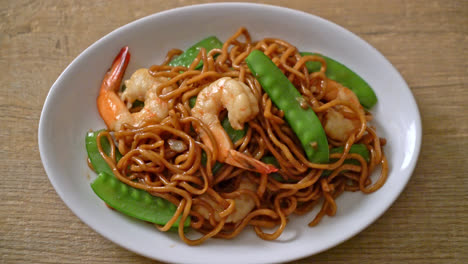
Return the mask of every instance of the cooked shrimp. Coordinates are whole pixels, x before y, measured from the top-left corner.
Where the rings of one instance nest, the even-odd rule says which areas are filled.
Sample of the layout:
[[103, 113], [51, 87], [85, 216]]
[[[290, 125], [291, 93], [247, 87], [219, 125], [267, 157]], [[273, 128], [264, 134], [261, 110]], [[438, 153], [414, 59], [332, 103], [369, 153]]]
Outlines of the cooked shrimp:
[[[233, 199], [235, 203], [235, 207], [234, 212], [227, 217], [226, 223], [236, 223], [240, 221], [246, 217], [255, 207], [255, 202], [249, 194], [242, 193], [237, 197]], [[220, 204], [215, 201], [207, 194], [203, 194], [199, 198], [206, 202], [218, 213], [222, 212], [224, 209]], [[237, 190], [243, 190], [241, 189], [249, 190], [255, 192], [257, 188], [256, 184], [251, 181], [246, 177], [243, 177], [240, 181], [239, 186]], [[209, 211], [205, 207], [200, 207], [196, 209], [205, 219], [209, 219], [210, 215]], [[219, 222], [219, 215], [215, 213], [215, 220]]]
[[[97, 99], [97, 104], [100, 115], [106, 124], [108, 128], [115, 131], [120, 129], [121, 125], [125, 123], [136, 126], [149, 119], [153, 119], [156, 121], [160, 121], [168, 115], [168, 106], [166, 101], [160, 99], [156, 93], [156, 88], [163, 80], [152, 77], [146, 69], [141, 69], [135, 72], [126, 83], [127, 88], [122, 95], [123, 101], [117, 94], [125, 71], [130, 59], [130, 55], [128, 47], [123, 47], [116, 57], [110, 69], [106, 74], [102, 83], [99, 95]], [[130, 107], [135, 100], [144, 101], [144, 106], [141, 111], [134, 113], [130, 113], [123, 100], [126, 100]]]
[[[191, 110], [193, 116], [199, 118], [212, 132], [219, 150], [217, 160], [244, 169], [267, 174], [278, 170], [274, 166], [265, 164], [251, 157], [234, 150], [232, 142], [220, 123], [218, 115], [225, 107], [228, 111], [228, 117], [232, 127], [236, 129], [243, 129], [244, 123], [254, 118], [259, 112], [258, 102], [249, 87], [243, 83], [230, 78], [231, 77], [224, 77], [212, 83], [201, 91], [198, 95], [195, 106]], [[198, 131], [203, 142], [213, 151], [212, 142], [207, 134], [202, 131]]]
[[[157, 88], [161, 83], [165, 82], [169, 79], [165, 77], [153, 77], [146, 68], [141, 68], [134, 72], [128, 80], [124, 81], [126, 88], [121, 95], [122, 100], [127, 103], [127, 108], [131, 108], [133, 103], [137, 100], [144, 102], [151, 98], [149, 101], [152, 102], [152, 98], [155, 96], [155, 92]], [[166, 107], [162, 107], [159, 109], [155, 109], [157, 113], [164, 111], [158, 116], [167, 116], [167, 114], [163, 114], [167, 111], [167, 104]], [[163, 94], [167, 92], [171, 87], [166, 87], [168, 88], [163, 89]], [[163, 101], [158, 98], [157, 97], [158, 101]]]
[[[343, 142], [347, 140], [353, 133], [359, 129], [361, 124], [358, 116], [347, 107], [340, 106], [338, 107], [329, 109], [325, 115], [324, 124], [324, 129], [326, 133], [330, 138]], [[324, 97], [325, 100], [330, 101], [337, 99], [349, 102], [357, 107], [360, 111], [364, 111], [356, 95], [348, 88], [332, 80], [328, 79]]]

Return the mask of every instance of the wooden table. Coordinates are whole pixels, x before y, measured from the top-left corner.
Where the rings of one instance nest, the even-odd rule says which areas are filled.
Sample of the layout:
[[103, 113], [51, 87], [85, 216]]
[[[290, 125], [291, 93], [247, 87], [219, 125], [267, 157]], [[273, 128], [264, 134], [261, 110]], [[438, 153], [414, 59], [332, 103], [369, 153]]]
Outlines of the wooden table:
[[[411, 180], [401, 196], [385, 214], [363, 232], [337, 247], [294, 263], [468, 263], [468, 51], [468, 1], [403, 1], [372, 1], [368, 0], [316, 1], [289, 0], [285, 1], [261, 1], [305, 11], [323, 17], [347, 28], [381, 51], [400, 72], [408, 83], [418, 103], [423, 123], [423, 142], [419, 161]], [[155, 263], [150, 260], [132, 253], [105, 239], [81, 222], [65, 205], [51, 186], [41, 164], [37, 143], [38, 123], [43, 103], [52, 84], [67, 65], [88, 46], [117, 27], [147, 15], [172, 8], [206, 1], [20, 1], [1, 1], [0, 10], [0, 142], [0, 263]]]

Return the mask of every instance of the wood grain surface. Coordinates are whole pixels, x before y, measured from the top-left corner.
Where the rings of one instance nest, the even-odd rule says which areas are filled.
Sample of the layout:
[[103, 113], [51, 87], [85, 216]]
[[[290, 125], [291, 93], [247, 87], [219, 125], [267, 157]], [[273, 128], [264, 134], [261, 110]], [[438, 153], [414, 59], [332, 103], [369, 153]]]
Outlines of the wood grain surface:
[[[409, 85], [418, 103], [423, 122], [423, 142], [418, 164], [408, 185], [400, 197], [386, 213], [368, 228], [348, 241], [330, 250], [293, 263], [468, 263], [468, 54], [468, 1], [398, 0], [393, 1], [347, 0], [337, 1], [289, 0], [285, 1], [258, 1], [265, 3], [284, 6], [315, 14], [345, 27], [373, 45], [398, 69]], [[1, 0], [0, 8], [0, 178], [0, 263], [157, 263], [126, 250], [102, 237], [79, 220], [65, 205], [53, 189], [41, 164], [37, 143], [37, 129], [42, 106], [52, 84], [69, 63], [88, 46], [114, 29], [146, 15], [173, 8], [207, 1], [63, 1]]]

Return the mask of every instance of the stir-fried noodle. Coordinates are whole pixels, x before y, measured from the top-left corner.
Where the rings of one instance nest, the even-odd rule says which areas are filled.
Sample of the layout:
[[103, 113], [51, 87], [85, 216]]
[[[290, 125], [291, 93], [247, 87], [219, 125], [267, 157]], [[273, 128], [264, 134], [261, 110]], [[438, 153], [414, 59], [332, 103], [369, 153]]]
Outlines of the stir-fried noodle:
[[[110, 142], [114, 142], [110, 156], [104, 153], [102, 146], [98, 144], [100, 152], [121, 182], [167, 200], [178, 207], [174, 216], [165, 226], [156, 226], [166, 232], [180, 216], [183, 223], [187, 217], [191, 218], [191, 227], [203, 235], [194, 241], [185, 236], [183, 225], [179, 225], [178, 234], [183, 241], [190, 245], [197, 245], [211, 237], [230, 239], [236, 236], [250, 224], [259, 237], [266, 240], [273, 240], [279, 237], [285, 228], [289, 217], [294, 214], [303, 215], [318, 207], [322, 209], [312, 218], [308, 226], [316, 226], [325, 215], [334, 216], [337, 210], [336, 198], [346, 191], [374, 192], [384, 184], [388, 173], [388, 164], [382, 148], [386, 140], [378, 137], [374, 128], [366, 123], [372, 119], [372, 115], [361, 107], [338, 96], [332, 97], [327, 95], [327, 85], [331, 85], [325, 74], [327, 66], [324, 60], [317, 56], [301, 56], [297, 48], [284, 40], [269, 38], [254, 42], [245, 28], [241, 28], [225, 42], [222, 49], [214, 49], [207, 53], [203, 48], [189, 68], [178, 66], [168, 66], [171, 59], [181, 53], [180, 49], [169, 51], [162, 65], [152, 65], [148, 72], [154, 77], [164, 77], [156, 92], [160, 99], [168, 103], [168, 115], [161, 120], [148, 119], [137, 126], [123, 124], [116, 131], [99, 133], [97, 142], [101, 142], [100, 137], [108, 137]], [[258, 114], [245, 124], [246, 133], [244, 137], [233, 143], [234, 150], [259, 160], [266, 156], [274, 156], [280, 166], [275, 175], [250, 171], [225, 163], [213, 173], [213, 168], [221, 149], [208, 125], [192, 114], [190, 99], [199, 94], [212, 83], [224, 77], [229, 77], [245, 84], [254, 96], [259, 109]], [[284, 118], [284, 113], [277, 108], [252, 74], [245, 62], [245, 58], [254, 48], [263, 51], [280, 68], [301, 94], [300, 102], [302, 108], [312, 108], [327, 131], [327, 123], [335, 115], [348, 120], [354, 127], [349, 135], [344, 138], [337, 136], [328, 136], [329, 147], [344, 146], [344, 153], [330, 154], [330, 164], [314, 164], [308, 160], [298, 139]], [[350, 147], [357, 143], [364, 144], [370, 152], [370, 160], [366, 161], [361, 155], [349, 153]], [[304, 63], [308, 61], [319, 61], [322, 65], [319, 72], [309, 73]], [[378, 167], [381, 168], [380, 177], [373, 183], [370, 176]], [[228, 115], [227, 110], [222, 110], [219, 116], [220, 121]], [[116, 148], [124, 156], [116, 163]], [[208, 144], [199, 137], [202, 133], [212, 142]], [[272, 233], [263, 232], [264, 228], [275, 229]], [[195, 68], [203, 60], [203, 69]], [[348, 158], [357, 161], [353, 163], [345, 162]], [[327, 176], [321, 175], [327, 170]]]

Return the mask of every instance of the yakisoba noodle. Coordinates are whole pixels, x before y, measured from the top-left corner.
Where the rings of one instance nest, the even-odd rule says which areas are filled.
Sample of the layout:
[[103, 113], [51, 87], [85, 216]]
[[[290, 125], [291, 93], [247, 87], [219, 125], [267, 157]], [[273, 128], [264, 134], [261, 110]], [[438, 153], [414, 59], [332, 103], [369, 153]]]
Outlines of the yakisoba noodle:
[[[189, 239], [184, 232], [183, 224], [178, 226], [178, 234], [183, 241], [190, 245], [197, 245], [211, 237], [229, 239], [235, 237], [247, 226], [251, 226], [260, 238], [270, 241], [278, 238], [286, 227], [290, 215], [307, 213], [319, 205], [321, 209], [311, 220], [308, 226], [316, 226], [325, 215], [334, 216], [337, 210], [335, 199], [345, 191], [374, 192], [384, 184], [388, 173], [388, 164], [382, 148], [386, 141], [378, 137], [374, 128], [367, 125], [372, 115], [348, 101], [337, 99], [325, 101], [327, 63], [320, 56], [301, 56], [296, 47], [281, 39], [267, 38], [253, 43], [246, 28], [241, 28], [225, 42], [222, 49], [214, 49], [207, 53], [203, 48], [189, 68], [169, 65], [174, 56], [181, 54], [180, 50], [170, 50], [162, 65], [154, 65], [148, 70], [152, 76], [169, 78], [155, 90], [160, 98], [168, 103], [168, 116], [159, 122], [149, 120], [136, 127], [125, 124], [111, 136], [109, 132], [101, 132], [97, 139], [99, 151], [121, 182], [167, 200], [177, 206], [176, 213], [166, 225], [156, 227], [167, 232], [180, 216], [183, 223], [187, 217], [191, 218], [191, 227], [203, 235], [198, 239]], [[191, 114], [189, 99], [197, 95], [208, 85], [222, 77], [230, 77], [247, 85], [258, 102], [260, 111], [254, 119], [249, 121], [246, 136], [234, 143], [234, 149], [259, 160], [266, 155], [274, 156], [280, 165], [279, 173], [283, 180], [264, 174], [260, 174], [225, 164], [213, 175], [212, 168], [219, 151], [213, 134], [205, 124]], [[314, 164], [308, 160], [298, 139], [284, 118], [284, 113], [275, 106], [252, 74], [244, 60], [254, 48], [263, 51], [284, 73], [302, 95], [300, 103], [303, 108], [311, 107], [322, 122], [330, 109], [346, 108], [344, 115], [360, 122], [358, 129], [344, 141], [328, 138], [330, 147], [344, 146], [344, 153], [329, 155], [336, 161], [329, 164]], [[249, 199], [254, 208], [237, 222], [226, 222], [236, 210], [235, 199], [241, 197]], [[370, 152], [370, 162], [366, 161], [361, 155], [349, 153], [350, 147], [356, 143], [364, 144]], [[107, 156], [99, 143], [101, 137], [107, 137], [112, 144], [111, 154]], [[305, 65], [306, 61], [318, 61], [322, 65], [319, 72], [309, 73]], [[196, 131], [202, 131], [208, 135], [212, 146], [211, 150], [200, 138]], [[381, 164], [381, 174], [376, 182], [372, 183], [370, 175]], [[255, 189], [239, 188], [247, 180], [254, 184]], [[169, 146], [167, 142], [176, 142], [182, 150], [178, 152]], [[115, 162], [116, 147], [123, 155], [119, 162]], [[344, 164], [345, 159], [356, 159], [360, 164]], [[202, 151], [207, 153], [206, 168], [202, 161]], [[324, 170], [332, 171], [327, 177], [321, 176]], [[203, 68], [197, 71], [196, 67], [203, 60]], [[265, 228], [274, 229], [272, 233], [263, 232]], [[227, 114], [223, 111], [220, 120]], [[203, 198], [209, 196], [210, 202]]]

